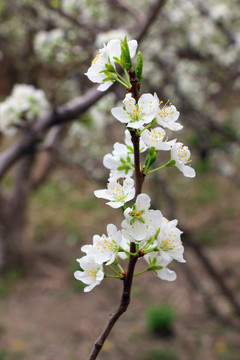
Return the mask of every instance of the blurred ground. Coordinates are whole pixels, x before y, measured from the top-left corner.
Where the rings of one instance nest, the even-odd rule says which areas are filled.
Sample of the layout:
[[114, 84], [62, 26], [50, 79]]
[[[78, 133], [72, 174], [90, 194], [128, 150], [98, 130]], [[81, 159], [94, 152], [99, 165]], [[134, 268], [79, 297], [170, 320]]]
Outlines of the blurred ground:
[[[121, 284], [117, 280], [107, 279], [90, 293], [83, 293], [81, 283], [73, 279], [73, 272], [78, 267], [74, 259], [81, 256], [80, 248], [83, 243], [91, 242], [92, 234], [105, 232], [105, 227], [109, 221], [119, 225], [121, 221], [121, 214], [116, 211], [113, 220], [112, 210], [105, 205], [103, 200], [95, 200], [92, 191], [100, 186], [94, 184], [90, 184], [75, 171], [62, 172], [60, 168], [48, 182], [32, 198], [29, 213], [30, 226], [25, 246], [28, 250], [29, 267], [26, 274], [14, 271], [0, 281], [0, 360], [81, 360], [86, 359], [94, 342], [105, 323], [108, 316], [118, 303], [121, 292]], [[240, 353], [239, 330], [223, 323], [214, 317], [200, 294], [194, 291], [188, 280], [183, 264], [174, 264], [169, 268], [174, 268], [179, 276], [176, 282], [170, 283], [159, 280], [151, 272], [135, 278], [130, 307], [117, 324], [106, 343], [99, 359], [110, 360], [138, 359], [143, 360], [203, 360], [239, 360]], [[198, 183], [193, 186], [191, 182], [181, 176], [177, 176], [173, 190], [177, 196], [178, 217], [183, 225], [194, 231], [199, 241], [206, 245], [206, 252], [218, 267], [233, 290], [238, 291], [238, 298], [240, 302], [239, 260], [240, 254], [238, 215], [240, 204], [236, 196], [236, 190], [233, 184], [223, 179], [215, 182], [216, 173], [206, 174], [200, 171], [198, 175]], [[229, 304], [209, 278], [205, 270], [190, 250], [186, 248], [186, 257], [189, 271], [194, 270], [199, 281], [210, 295], [213, 303], [220, 312], [231, 320], [236, 320]], [[155, 335], [146, 328], [146, 307], [167, 303], [175, 308], [176, 315], [171, 336]], [[143, 259], [138, 265], [139, 269], [143, 264]]]

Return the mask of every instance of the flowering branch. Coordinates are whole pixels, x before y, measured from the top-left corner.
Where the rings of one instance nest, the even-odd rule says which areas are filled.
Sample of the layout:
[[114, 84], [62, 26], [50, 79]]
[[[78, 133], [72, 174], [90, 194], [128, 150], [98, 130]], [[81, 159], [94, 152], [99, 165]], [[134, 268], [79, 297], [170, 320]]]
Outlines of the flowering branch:
[[[97, 358], [97, 356], [101, 350], [104, 343], [111, 330], [117, 321], [120, 317], [127, 309], [130, 302], [130, 298], [132, 283], [134, 272], [135, 266], [138, 259], [138, 254], [135, 255], [136, 251], [136, 245], [133, 241], [130, 244], [130, 253], [127, 273], [123, 279], [123, 290], [121, 300], [119, 305], [115, 311], [110, 317], [103, 331], [95, 343], [91, 353], [88, 360], [93, 360]], [[137, 134], [137, 130], [134, 130], [129, 133], [131, 133], [131, 139], [133, 144], [134, 154], [135, 181], [136, 183], [136, 192], [135, 197], [141, 193], [141, 190], [145, 175], [141, 174], [140, 167], [139, 135]], [[131, 91], [136, 102], [138, 102], [140, 95], [139, 91], [140, 89], [140, 85], [136, 76], [135, 72], [130, 72]]]
[[[176, 279], [176, 273], [166, 267], [174, 259], [180, 262], [185, 262], [183, 255], [183, 247], [180, 238], [182, 232], [176, 227], [178, 220], [168, 221], [159, 210], [149, 210], [151, 201], [148, 195], [142, 193], [142, 185], [147, 174], [174, 165], [187, 177], [195, 177], [195, 171], [190, 166], [190, 150], [175, 139], [170, 141], [164, 140], [166, 132], [162, 127], [155, 127], [149, 131], [145, 124], [160, 125], [175, 131], [182, 129], [182, 125], [176, 122], [180, 114], [171, 103], [167, 103], [162, 107], [157, 95], [146, 94], [140, 95], [140, 86], [142, 78], [143, 63], [142, 54], [138, 53], [135, 70], [132, 63], [132, 59], [135, 55], [137, 46], [136, 40], [127, 41], [126, 36], [123, 42], [117, 39], [111, 41], [100, 50], [86, 74], [91, 81], [99, 84], [98, 89], [103, 91], [109, 88], [113, 82], [119, 79], [115, 64], [119, 64], [123, 69], [130, 86], [121, 107], [116, 107], [111, 110], [113, 116], [118, 120], [126, 125], [125, 138], [125, 144], [115, 143], [113, 152], [104, 156], [103, 165], [111, 171], [106, 189], [94, 191], [96, 197], [111, 200], [106, 204], [114, 208], [122, 207], [125, 218], [121, 225], [122, 229], [118, 231], [115, 225], [111, 224], [107, 225], [107, 235], [93, 235], [93, 245], [84, 245], [81, 249], [87, 255], [77, 260], [82, 270], [74, 273], [75, 278], [82, 281], [87, 285], [84, 289], [85, 293], [90, 291], [106, 277], [118, 278], [123, 280], [123, 289], [121, 301], [115, 312], [110, 317], [103, 331], [95, 343], [88, 360], [95, 360], [115, 323], [126, 310], [130, 302], [130, 296], [135, 267], [138, 259], [143, 257], [148, 262], [148, 267], [144, 270], [136, 273], [135, 276], [151, 270], [161, 279], [171, 281]], [[151, 171], [147, 170], [156, 161], [158, 150], [171, 151], [171, 159], [165, 165]], [[122, 268], [117, 260], [117, 256], [128, 261], [128, 265], [126, 273]], [[145, 166], [141, 168], [140, 153], [145, 151], [150, 149], [145, 159]], [[115, 275], [106, 275], [103, 270], [103, 266], [109, 266]], [[126, 208], [125, 203], [134, 198], [135, 202], [131, 207]], [[111, 264], [116, 264], [120, 268], [121, 274], [115, 271]], [[135, 173], [135, 187], [131, 176]], [[121, 82], [125, 87], [125, 81], [121, 76]]]

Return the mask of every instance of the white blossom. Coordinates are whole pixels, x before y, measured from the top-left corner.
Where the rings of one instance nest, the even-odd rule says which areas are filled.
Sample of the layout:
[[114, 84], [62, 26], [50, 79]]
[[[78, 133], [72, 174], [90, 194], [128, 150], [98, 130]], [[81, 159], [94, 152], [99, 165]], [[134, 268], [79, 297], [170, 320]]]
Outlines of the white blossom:
[[144, 125], [150, 123], [155, 117], [157, 113], [158, 105], [155, 97], [148, 93], [143, 95], [139, 98], [137, 105], [135, 100], [131, 94], [127, 94], [123, 101], [124, 107], [116, 107], [111, 110], [113, 116], [122, 123], [126, 123], [128, 127], [138, 129]]
[[119, 250], [120, 243], [122, 238], [121, 232], [117, 230], [116, 226], [110, 223], [107, 227], [107, 232], [108, 236], [103, 234], [102, 236], [96, 235], [93, 236], [93, 245], [86, 245], [82, 246], [81, 250], [89, 256], [93, 257], [95, 262], [99, 264], [107, 263], [105, 265], [109, 265], [114, 262]]
[[141, 136], [145, 144], [149, 147], [153, 147], [157, 150], [171, 150], [176, 141], [176, 139], [170, 141], [164, 140], [166, 134], [165, 130], [160, 127], [157, 127], [149, 131], [148, 129], [147, 129], [142, 132]]
[[41, 31], [36, 34], [34, 40], [34, 51], [42, 61], [48, 62], [54, 60], [59, 63], [65, 63], [68, 58], [71, 51], [71, 46], [69, 42], [66, 38], [65, 32], [61, 28], [56, 28], [49, 31]]
[[110, 178], [109, 181], [107, 185], [107, 189], [93, 191], [96, 197], [105, 199], [110, 200], [107, 204], [113, 208], [117, 208], [121, 207], [127, 202], [133, 199], [135, 195], [134, 180], [128, 176], [123, 180], [123, 184], [122, 186], [116, 178]]
[[[115, 62], [114, 57], [120, 59], [121, 51], [121, 41], [118, 39], [114, 39], [109, 41], [107, 45], [100, 49], [98, 53], [92, 62], [91, 66], [85, 74], [89, 79], [91, 81], [95, 83], [101, 83], [97, 90], [104, 91], [110, 87], [113, 81], [102, 81], [107, 77], [102, 71], [106, 70], [106, 65], [110, 63], [113, 66], [115, 66]], [[127, 42], [128, 44], [131, 58], [133, 58], [135, 55], [137, 47], [137, 40], [132, 40]]]
[[88, 285], [84, 288], [84, 292], [88, 292], [90, 291], [96, 286], [100, 284], [104, 277], [103, 266], [100, 264], [96, 263], [93, 257], [89, 255], [88, 257], [88, 255], [76, 260], [79, 262], [80, 266], [84, 271], [75, 271], [74, 273], [74, 277], [78, 280], [79, 280]]
[[162, 126], [171, 130], [176, 131], [180, 130], [184, 127], [180, 124], [175, 122], [178, 120], [180, 114], [177, 110], [175, 106], [170, 103], [171, 104], [165, 104], [161, 109], [161, 105], [162, 101], [160, 102], [155, 92], [154, 96], [159, 106], [158, 112], [156, 118], [158, 124]]
[[172, 281], [176, 280], [177, 276], [175, 272], [167, 268], [167, 266], [169, 263], [170, 262], [166, 262], [161, 256], [156, 256], [156, 254], [152, 253], [151, 253], [144, 256], [145, 259], [149, 264], [154, 263], [154, 266], [160, 266], [163, 268], [154, 270], [154, 272], [160, 279], [168, 281]]
[[125, 219], [121, 224], [123, 229], [122, 232], [124, 237], [134, 242], [140, 242], [142, 243], [149, 239], [150, 237], [155, 235], [157, 230], [160, 226], [163, 218], [162, 214], [160, 210], [149, 210], [150, 206], [150, 197], [146, 194], [143, 193], [137, 196], [136, 201], [132, 208], [127, 208], [124, 212]]
[[187, 177], [195, 177], [196, 174], [194, 169], [187, 164], [190, 164], [190, 152], [187, 146], [183, 146], [182, 142], [178, 142], [172, 147], [171, 152], [171, 159], [175, 161], [175, 166]]
[[166, 218], [164, 218], [161, 225], [160, 232], [157, 238], [159, 249], [159, 253], [162, 257], [164, 259], [169, 262], [173, 259], [178, 260], [176, 261], [184, 263], [185, 261], [183, 257], [184, 248], [182, 244], [181, 237], [182, 231], [180, 230], [176, 227], [178, 222], [177, 220], [168, 221]]
[[30, 85], [20, 84], [16, 84], [13, 89], [12, 93], [4, 102], [0, 103], [0, 130], [5, 133], [10, 135], [15, 133], [18, 127], [23, 127], [26, 123], [34, 120], [41, 116], [48, 111], [50, 107], [44, 92]]

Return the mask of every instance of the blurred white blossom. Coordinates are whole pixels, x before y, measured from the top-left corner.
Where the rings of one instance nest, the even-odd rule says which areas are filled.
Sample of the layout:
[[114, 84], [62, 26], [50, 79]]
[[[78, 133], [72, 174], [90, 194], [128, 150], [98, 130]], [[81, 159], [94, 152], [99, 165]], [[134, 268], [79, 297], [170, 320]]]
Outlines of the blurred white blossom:
[[12, 93], [4, 102], [0, 103], [0, 130], [4, 133], [11, 135], [15, 134], [18, 127], [24, 127], [25, 123], [31, 122], [41, 116], [49, 110], [50, 106], [46, 98], [44, 91], [36, 89], [34, 86], [22, 84], [18, 84], [14, 86]]

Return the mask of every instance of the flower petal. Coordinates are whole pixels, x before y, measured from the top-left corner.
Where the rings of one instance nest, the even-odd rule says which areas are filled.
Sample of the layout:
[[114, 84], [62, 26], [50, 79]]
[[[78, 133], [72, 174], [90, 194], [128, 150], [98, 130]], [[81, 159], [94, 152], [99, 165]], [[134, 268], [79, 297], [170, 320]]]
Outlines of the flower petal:
[[155, 271], [157, 272], [157, 276], [161, 279], [163, 280], [172, 281], [176, 280], [177, 276], [175, 272], [165, 267], [165, 268]]
[[111, 110], [112, 115], [118, 120], [123, 123], [128, 123], [130, 120], [129, 116], [125, 110], [121, 107], [116, 107]]
[[151, 201], [150, 197], [146, 194], [142, 193], [143, 194], [139, 194], [136, 199], [136, 208], [140, 210], [148, 210], [150, 206]]

